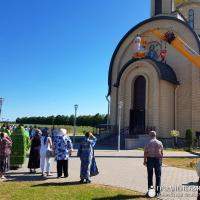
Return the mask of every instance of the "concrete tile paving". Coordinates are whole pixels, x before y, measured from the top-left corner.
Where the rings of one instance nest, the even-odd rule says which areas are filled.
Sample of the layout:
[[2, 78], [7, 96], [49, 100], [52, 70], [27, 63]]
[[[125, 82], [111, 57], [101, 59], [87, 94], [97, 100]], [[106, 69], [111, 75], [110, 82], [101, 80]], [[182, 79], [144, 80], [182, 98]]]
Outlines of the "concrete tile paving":
[[[100, 174], [96, 177], [92, 177], [91, 179], [93, 183], [115, 186], [146, 193], [147, 189], [147, 175], [146, 168], [143, 164], [143, 151], [139, 150], [119, 151], [121, 152], [110, 150], [96, 150], [95, 152], [97, 164], [99, 169]], [[168, 200], [196, 200], [197, 191], [185, 191], [189, 189], [195, 190], [194, 186], [197, 184], [198, 178], [196, 172], [191, 170], [181, 169], [173, 167], [163, 166], [162, 171], [162, 183], [163, 189], [161, 198]], [[40, 174], [33, 175], [28, 173], [27, 162], [23, 165], [23, 167], [15, 171], [10, 171], [8, 175], [8, 181], [33, 181], [50, 182], [54, 183], [67, 181], [72, 182], [79, 181], [80, 165], [80, 160], [76, 156], [76, 151], [72, 153], [72, 157], [69, 162], [69, 172], [70, 176], [66, 179], [56, 179], [56, 163], [52, 158], [52, 167], [53, 177], [45, 178], [41, 177]], [[174, 156], [187, 157], [189, 156], [196, 157], [196, 155], [193, 155], [187, 152], [165, 152], [165, 156]], [[187, 186], [191, 186], [190, 188]]]

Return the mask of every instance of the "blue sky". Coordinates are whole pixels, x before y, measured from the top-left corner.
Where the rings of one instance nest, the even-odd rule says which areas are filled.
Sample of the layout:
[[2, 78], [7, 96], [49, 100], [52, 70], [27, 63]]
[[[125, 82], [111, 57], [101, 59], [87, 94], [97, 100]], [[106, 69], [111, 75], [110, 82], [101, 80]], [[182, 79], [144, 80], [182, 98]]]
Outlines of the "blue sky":
[[4, 97], [5, 99], [2, 109], [2, 118], [13, 120], [17, 117], [32, 116], [45, 116], [61, 114], [66, 115], [70, 115], [74, 113], [74, 104], [79, 104], [78, 115], [84, 115], [100, 113], [104, 115], [107, 111], [107, 102], [105, 98], [108, 88], [107, 81], [109, 64], [112, 55], [118, 43], [125, 33], [135, 25], [141, 21], [150, 17], [150, 0], [143, 0], [141, 1], [131, 0], [46, 0], [5, 0], [0, 2], [0, 66], [1, 72], [0, 97]]

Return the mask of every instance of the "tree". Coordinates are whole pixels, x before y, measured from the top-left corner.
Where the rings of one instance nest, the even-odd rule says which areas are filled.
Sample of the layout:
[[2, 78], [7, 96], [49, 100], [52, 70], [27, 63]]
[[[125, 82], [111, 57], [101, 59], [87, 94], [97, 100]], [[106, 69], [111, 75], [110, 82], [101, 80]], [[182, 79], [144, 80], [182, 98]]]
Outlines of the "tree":
[[[38, 124], [53, 125], [51, 124], [58, 125], [74, 125], [74, 115], [68, 116], [60, 115], [56, 115], [58, 116], [51, 116], [43, 117], [45, 116], [33, 117], [26, 117], [18, 118], [16, 119], [16, 123], [31, 124]], [[77, 126], [92, 126], [94, 127], [98, 125], [99, 124], [106, 124], [107, 120], [107, 115], [103, 115], [98, 113], [95, 115], [83, 115], [77, 116], [76, 121]]]
[[193, 134], [192, 129], [187, 129], [186, 132], [185, 138], [186, 142], [186, 146], [187, 146], [189, 150], [191, 150], [193, 143]]

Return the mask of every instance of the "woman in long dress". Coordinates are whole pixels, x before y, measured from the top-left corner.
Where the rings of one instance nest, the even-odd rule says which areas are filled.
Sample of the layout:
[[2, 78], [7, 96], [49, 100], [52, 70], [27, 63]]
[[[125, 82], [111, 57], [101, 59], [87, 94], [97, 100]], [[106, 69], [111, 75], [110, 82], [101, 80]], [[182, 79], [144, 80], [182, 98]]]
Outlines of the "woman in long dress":
[[85, 139], [84, 140], [80, 145], [78, 151], [78, 156], [79, 156], [81, 161], [80, 178], [80, 183], [83, 183], [85, 179], [86, 183], [90, 183], [91, 182], [90, 178], [91, 174], [91, 170], [92, 162], [95, 162], [94, 157], [94, 149], [93, 149], [96, 143], [97, 139], [91, 132], [87, 132], [85, 135]]
[[9, 170], [9, 157], [11, 153], [12, 141], [6, 133], [2, 132], [0, 132], [0, 179], [5, 179], [4, 173]]
[[30, 173], [36, 173], [36, 169], [39, 168], [40, 168], [40, 146], [41, 144], [40, 139], [40, 135], [38, 129], [35, 134], [31, 139], [31, 147], [29, 157], [28, 168], [30, 169]]

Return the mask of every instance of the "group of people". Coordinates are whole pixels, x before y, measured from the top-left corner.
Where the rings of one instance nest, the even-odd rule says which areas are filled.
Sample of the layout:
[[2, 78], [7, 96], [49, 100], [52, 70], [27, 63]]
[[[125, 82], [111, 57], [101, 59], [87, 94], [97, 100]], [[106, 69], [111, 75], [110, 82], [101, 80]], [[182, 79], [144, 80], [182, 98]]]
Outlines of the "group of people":
[[[41, 169], [41, 176], [45, 176], [45, 171], [47, 176], [52, 176], [51, 171], [51, 158], [54, 157], [57, 163], [57, 178], [61, 178], [64, 173], [64, 178], [68, 177], [68, 161], [71, 154], [73, 150], [73, 146], [72, 142], [70, 138], [67, 134], [67, 130], [65, 129], [53, 130], [53, 139], [49, 135], [48, 129], [44, 128], [41, 132], [39, 129], [35, 129], [35, 132], [31, 139], [31, 146], [29, 158], [28, 167], [30, 169], [30, 173], [36, 173], [36, 169], [40, 167]], [[94, 147], [97, 140], [95, 136], [90, 132], [86, 132], [84, 141], [80, 145], [78, 151], [77, 156], [79, 156], [81, 161], [80, 180], [81, 184], [82, 182], [91, 183], [90, 176], [98, 175], [98, 170], [96, 164], [94, 156]], [[45, 164], [46, 165], [46, 172], [45, 170]]]
[[[40, 168], [41, 172], [41, 176], [52, 176], [51, 171], [51, 162], [54, 157], [57, 164], [57, 178], [61, 178], [64, 173], [64, 178], [68, 177], [68, 161], [71, 154], [73, 150], [73, 145], [71, 140], [67, 133], [67, 129], [53, 129], [51, 136], [50, 135], [48, 128], [38, 129], [40, 128], [30, 128], [29, 131], [30, 140], [31, 144], [29, 156], [28, 167], [30, 169], [30, 173], [32, 174], [36, 173], [36, 169]], [[77, 154], [80, 158], [81, 163], [80, 178], [80, 183], [84, 182], [89, 183], [91, 182], [90, 177], [98, 174], [98, 170], [96, 164], [94, 156], [94, 147], [96, 143], [97, 139], [90, 131], [85, 134], [85, 138], [79, 146], [78, 152]], [[5, 179], [4, 173], [9, 169], [9, 157], [11, 153], [12, 149], [12, 141], [11, 139], [4, 129], [0, 129], [0, 178]]]
[[[61, 178], [63, 173], [65, 178], [68, 177], [68, 161], [71, 154], [73, 150], [73, 145], [71, 140], [67, 133], [67, 129], [53, 129], [52, 133], [50, 137], [48, 128], [41, 129], [37, 128], [31, 128], [29, 133], [31, 142], [30, 154], [29, 155], [28, 168], [30, 169], [30, 173], [36, 173], [36, 169], [41, 168], [41, 175], [45, 177], [45, 171], [47, 176], [52, 176], [51, 171], [51, 158], [54, 157], [57, 162], [57, 178]], [[144, 152], [144, 164], [147, 168], [148, 180], [148, 188], [150, 192], [153, 185], [153, 170], [155, 171], [156, 179], [156, 185], [155, 192], [158, 197], [160, 195], [161, 177], [161, 171], [163, 152], [163, 146], [161, 142], [156, 139], [156, 131], [150, 131], [150, 138], [149, 142], [145, 145]], [[84, 139], [79, 146], [77, 156], [80, 157], [81, 164], [80, 169], [80, 183], [91, 183], [90, 177], [98, 174], [98, 170], [95, 159], [94, 154], [94, 147], [96, 143], [97, 139], [91, 132], [87, 132]], [[3, 126], [0, 130], [0, 178], [5, 179], [4, 173], [9, 169], [9, 159], [12, 149], [12, 145], [13, 143], [9, 135], [10, 132]], [[150, 196], [152, 195], [148, 194]]]
[[36, 169], [39, 168], [41, 168], [41, 172], [42, 176], [44, 176], [44, 172], [45, 162], [46, 164], [46, 170], [47, 176], [50, 176], [50, 157], [47, 157], [47, 150], [51, 150], [50, 149], [52, 146], [52, 141], [50, 136], [49, 138], [48, 128], [47, 130], [46, 128], [41, 131], [40, 129], [35, 129], [35, 133], [34, 134], [31, 138], [31, 145], [29, 157], [28, 168], [30, 169], [30, 173], [36, 173]]

